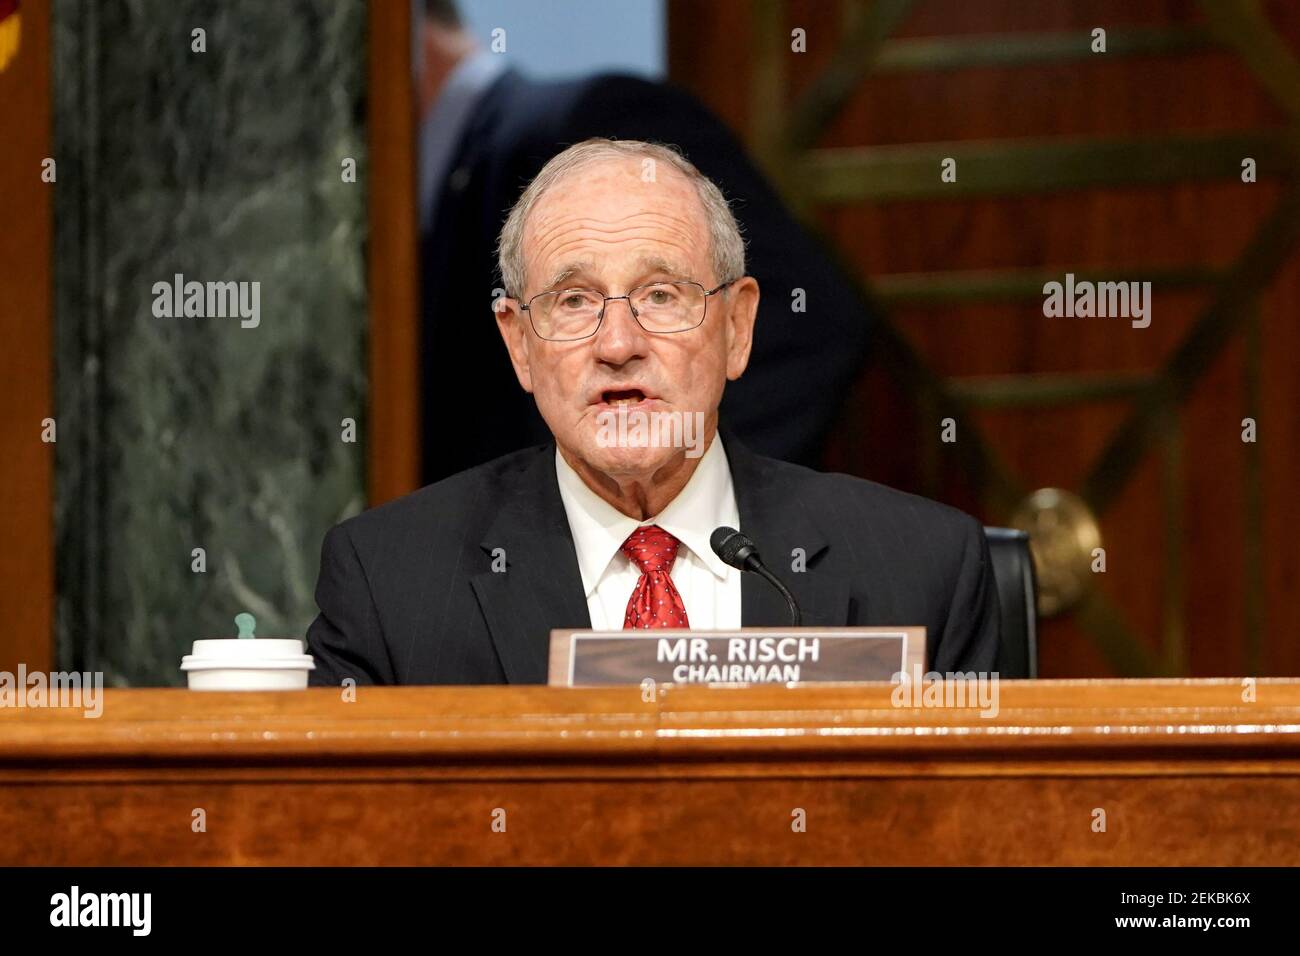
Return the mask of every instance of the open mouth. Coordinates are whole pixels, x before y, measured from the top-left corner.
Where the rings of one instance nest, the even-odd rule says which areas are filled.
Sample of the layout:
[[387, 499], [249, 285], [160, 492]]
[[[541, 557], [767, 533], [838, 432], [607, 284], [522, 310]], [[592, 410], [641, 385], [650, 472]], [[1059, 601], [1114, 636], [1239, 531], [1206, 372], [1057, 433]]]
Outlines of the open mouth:
[[646, 400], [647, 396], [640, 389], [628, 389], [624, 390], [608, 390], [601, 393], [601, 400], [603, 404], [615, 406], [636, 404]]

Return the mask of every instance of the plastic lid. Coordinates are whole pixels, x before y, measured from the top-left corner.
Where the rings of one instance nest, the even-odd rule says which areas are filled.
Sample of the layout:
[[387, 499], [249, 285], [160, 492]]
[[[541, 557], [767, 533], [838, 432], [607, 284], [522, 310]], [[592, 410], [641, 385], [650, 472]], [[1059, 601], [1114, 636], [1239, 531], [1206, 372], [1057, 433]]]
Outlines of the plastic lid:
[[223, 670], [315, 670], [314, 659], [306, 654], [294, 657], [272, 658], [252, 658], [240, 660], [233, 658], [203, 658], [192, 655], [183, 656], [180, 669], [184, 671]]

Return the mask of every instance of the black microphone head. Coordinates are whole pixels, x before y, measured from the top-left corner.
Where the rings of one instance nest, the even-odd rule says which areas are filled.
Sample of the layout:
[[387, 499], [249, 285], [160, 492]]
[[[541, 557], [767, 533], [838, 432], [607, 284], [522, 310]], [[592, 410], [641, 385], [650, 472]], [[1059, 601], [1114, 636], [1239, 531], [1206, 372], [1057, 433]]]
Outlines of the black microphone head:
[[747, 562], [751, 557], [757, 557], [757, 550], [753, 541], [747, 536], [735, 529], [725, 526], [720, 526], [711, 533], [710, 544], [716, 555], [728, 565], [743, 571], [749, 570]]

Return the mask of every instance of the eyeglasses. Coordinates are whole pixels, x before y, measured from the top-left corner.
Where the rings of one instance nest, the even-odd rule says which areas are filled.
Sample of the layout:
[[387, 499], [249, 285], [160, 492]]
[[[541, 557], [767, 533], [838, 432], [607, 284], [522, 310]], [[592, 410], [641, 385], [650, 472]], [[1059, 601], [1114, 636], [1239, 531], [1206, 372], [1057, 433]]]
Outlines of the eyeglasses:
[[592, 336], [599, 330], [609, 301], [626, 300], [635, 320], [647, 333], [672, 334], [697, 328], [704, 322], [708, 299], [736, 281], [732, 279], [709, 291], [695, 281], [661, 281], [637, 287], [622, 296], [606, 296], [593, 289], [570, 289], [538, 293], [520, 307], [528, 314], [534, 330], [540, 338], [550, 341], [574, 341]]

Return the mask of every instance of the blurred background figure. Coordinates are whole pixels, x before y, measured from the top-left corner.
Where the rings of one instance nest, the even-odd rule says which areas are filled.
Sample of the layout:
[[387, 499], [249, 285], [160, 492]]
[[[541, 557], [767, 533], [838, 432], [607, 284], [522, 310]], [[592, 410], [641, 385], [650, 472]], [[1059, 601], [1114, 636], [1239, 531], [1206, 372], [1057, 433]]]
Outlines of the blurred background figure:
[[[753, 355], [746, 375], [726, 388], [721, 419], [757, 452], [810, 465], [820, 460], [824, 441], [865, 358], [871, 320], [866, 306], [827, 253], [799, 224], [727, 128], [692, 96], [666, 83], [624, 72], [565, 79], [533, 79], [507, 63], [505, 56], [477, 43], [454, 0], [424, 0], [424, 21], [420, 28], [417, 84], [420, 114], [418, 178], [423, 328], [423, 448], [440, 450], [424, 457], [423, 478], [432, 481], [525, 446], [550, 439], [530, 396], [518, 386], [490, 313], [500, 286], [494, 246], [503, 220], [527, 183], [555, 153], [592, 135], [655, 141], [677, 146], [731, 201], [748, 243], [747, 271], [759, 280], [762, 294]], [[552, 67], [601, 65], [601, 56], [645, 65], [654, 55], [651, 30], [634, 30], [626, 48], [597, 43], [594, 51], [566, 33], [581, 18], [570, 8], [543, 28], [563, 55]], [[505, 21], [491, 44], [528, 31], [524, 22]], [[620, 15], [650, 16], [653, 5], [631, 3]], [[532, 17], [557, 8], [530, 4]], [[471, 401], [476, 414], [463, 413]]]

